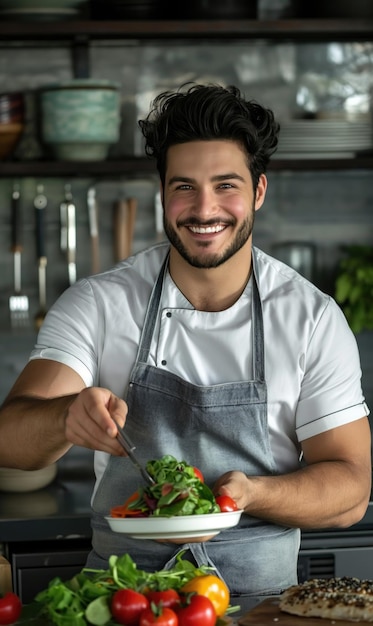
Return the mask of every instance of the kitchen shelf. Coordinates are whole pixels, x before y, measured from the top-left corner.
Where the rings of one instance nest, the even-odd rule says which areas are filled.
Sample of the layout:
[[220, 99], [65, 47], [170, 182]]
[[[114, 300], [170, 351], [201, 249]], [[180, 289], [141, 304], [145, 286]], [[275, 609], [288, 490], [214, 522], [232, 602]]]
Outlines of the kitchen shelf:
[[64, 176], [75, 177], [98, 176], [106, 178], [112, 177], [116, 179], [122, 175], [147, 174], [156, 174], [156, 170], [154, 162], [150, 159], [138, 157], [139, 158], [126, 158], [119, 160], [93, 161], [51, 161], [17, 162], [2, 162], [0, 165], [0, 177], [21, 177], [25, 176], [32, 177], [57, 177]]
[[[373, 20], [361, 19], [298, 19], [289, 18], [280, 20], [114, 20], [101, 20], [85, 19], [81, 20], [31, 21], [0, 20], [0, 46], [54, 45], [58, 41], [72, 47], [73, 75], [79, 78], [90, 75], [88, 50], [91, 43], [96, 40], [117, 40], [137, 44], [142, 41], [171, 41], [178, 43], [215, 41], [219, 43], [237, 40], [291, 41], [296, 43], [338, 41], [369, 41], [373, 39]], [[105, 178], [113, 178], [156, 173], [154, 161], [144, 158], [125, 158], [100, 162], [67, 162], [51, 161], [29, 162], [0, 162], [0, 178], [30, 176], [56, 177], [63, 176], [76, 177], [93, 176]], [[373, 169], [373, 152], [351, 158], [286, 158], [278, 156], [271, 161], [270, 169], [275, 171], [286, 170], [296, 171], [319, 170]]]
[[340, 19], [287, 19], [285, 20], [123, 20], [110, 21], [102, 20], [86, 20], [26, 22], [2, 20], [0, 24], [0, 41], [21, 40], [46, 41], [84, 39], [138, 39], [142, 40], [165, 39], [211, 40], [254, 39], [288, 40], [300, 42], [311, 41], [339, 41], [346, 40], [355, 41], [370, 40], [373, 35], [373, 20], [359, 19], [350, 20]]
[[[139, 157], [130, 157], [117, 160], [113, 160], [86, 162], [82, 161], [76, 162], [53, 161], [21, 162], [0, 162], [0, 178], [15, 177], [58, 177], [62, 176], [77, 177], [95, 176], [105, 178], [117, 178], [123, 176], [132, 175], [156, 174], [155, 163], [150, 159]], [[373, 153], [369, 156], [356, 158], [326, 159], [293, 159], [275, 158], [270, 162], [269, 169], [273, 171], [290, 170], [302, 171], [315, 170], [373, 169]]]

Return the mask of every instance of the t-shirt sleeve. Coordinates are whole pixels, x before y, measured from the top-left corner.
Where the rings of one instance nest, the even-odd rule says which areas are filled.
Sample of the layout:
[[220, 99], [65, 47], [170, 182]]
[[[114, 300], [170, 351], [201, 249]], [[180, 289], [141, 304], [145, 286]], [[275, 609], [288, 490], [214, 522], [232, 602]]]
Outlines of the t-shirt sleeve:
[[360, 359], [356, 339], [348, 325], [343, 313], [334, 300], [330, 299], [313, 332], [302, 365], [304, 372], [299, 402], [296, 413], [296, 427], [298, 439], [300, 441], [355, 420], [359, 419], [369, 414], [369, 410], [365, 403], [361, 385], [361, 372]]
[[63, 293], [49, 311], [39, 332], [36, 344], [30, 355], [30, 360], [39, 359], [50, 359], [67, 365], [77, 372], [87, 386], [96, 385], [98, 356], [98, 348], [100, 344], [100, 325], [98, 308], [89, 281], [83, 278]]

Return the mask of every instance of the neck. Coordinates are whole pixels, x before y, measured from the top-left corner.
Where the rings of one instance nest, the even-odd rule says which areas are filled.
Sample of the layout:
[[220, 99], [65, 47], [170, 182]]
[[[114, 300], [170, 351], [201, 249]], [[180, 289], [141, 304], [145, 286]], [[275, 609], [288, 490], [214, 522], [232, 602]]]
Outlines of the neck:
[[171, 246], [169, 270], [171, 277], [179, 289], [195, 309], [208, 312], [219, 312], [231, 307], [239, 298], [244, 290], [250, 277], [252, 267], [251, 256], [251, 241], [242, 248], [233, 257], [217, 268], [203, 269], [193, 267], [181, 257], [175, 249]]

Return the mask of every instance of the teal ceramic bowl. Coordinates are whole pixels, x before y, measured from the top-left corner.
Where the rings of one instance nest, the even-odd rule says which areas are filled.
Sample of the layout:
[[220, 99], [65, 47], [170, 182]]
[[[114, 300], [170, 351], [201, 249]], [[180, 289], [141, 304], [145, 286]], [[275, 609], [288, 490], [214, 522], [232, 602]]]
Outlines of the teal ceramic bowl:
[[108, 81], [89, 79], [79, 79], [48, 86], [43, 88], [41, 92], [41, 132], [43, 141], [51, 147], [57, 159], [78, 161], [85, 160], [102, 160], [106, 158], [111, 145], [119, 141], [120, 127], [120, 101], [119, 84]]

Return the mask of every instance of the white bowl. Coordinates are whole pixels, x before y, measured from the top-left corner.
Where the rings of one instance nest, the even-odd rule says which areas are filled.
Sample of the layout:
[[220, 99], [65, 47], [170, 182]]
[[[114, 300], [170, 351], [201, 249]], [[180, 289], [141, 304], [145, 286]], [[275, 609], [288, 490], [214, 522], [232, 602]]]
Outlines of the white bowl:
[[51, 483], [57, 475], [57, 464], [53, 464], [41, 469], [28, 471], [10, 468], [0, 468], [0, 491], [9, 492], [28, 492], [35, 491], [44, 487]]
[[243, 510], [229, 512], [222, 512], [210, 514], [166, 517], [151, 517], [143, 518], [139, 517], [117, 518], [106, 515], [106, 519], [111, 529], [115, 532], [127, 534], [133, 538], [142, 539], [191, 539], [205, 537], [212, 537], [220, 533], [222, 530], [234, 527], [239, 523]]

